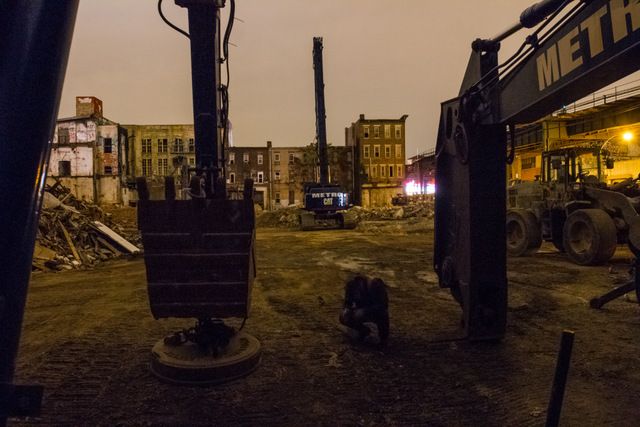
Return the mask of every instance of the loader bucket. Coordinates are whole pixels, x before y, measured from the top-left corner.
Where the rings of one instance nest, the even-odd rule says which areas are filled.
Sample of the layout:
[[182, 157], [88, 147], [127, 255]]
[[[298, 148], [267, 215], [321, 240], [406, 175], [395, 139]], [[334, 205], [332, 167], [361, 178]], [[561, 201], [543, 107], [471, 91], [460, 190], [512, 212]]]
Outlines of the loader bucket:
[[138, 211], [138, 225], [142, 237], [150, 306], [155, 319], [168, 317], [189, 318], [214, 318], [247, 317], [250, 305], [250, 292], [255, 273], [255, 225], [253, 201], [251, 196], [253, 191], [252, 182], [245, 183], [245, 198], [241, 200], [210, 199], [174, 200], [175, 190], [166, 191], [167, 200], [147, 200], [143, 183], [138, 179], [139, 192]]

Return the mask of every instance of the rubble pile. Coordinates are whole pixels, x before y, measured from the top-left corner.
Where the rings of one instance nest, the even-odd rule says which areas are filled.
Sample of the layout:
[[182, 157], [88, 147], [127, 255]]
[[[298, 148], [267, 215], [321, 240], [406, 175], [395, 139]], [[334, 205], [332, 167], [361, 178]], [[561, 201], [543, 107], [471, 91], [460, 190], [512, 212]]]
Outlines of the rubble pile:
[[75, 198], [69, 189], [63, 186], [59, 181], [54, 184], [46, 186], [37, 235], [32, 267], [41, 271], [54, 271], [68, 269], [75, 269], [91, 267], [103, 261], [125, 255], [139, 254], [141, 247], [141, 239], [136, 229], [116, 223], [109, 214], [104, 212], [99, 206]]
[[299, 215], [305, 211], [297, 207], [285, 207], [287, 208], [282, 208], [271, 211], [256, 211], [256, 227], [279, 227], [292, 228], [299, 227], [300, 225]]
[[403, 206], [364, 208], [357, 206], [351, 208], [348, 212], [355, 220], [358, 223], [365, 221], [373, 221], [396, 220], [415, 218], [424, 218], [431, 219], [434, 215], [434, 202], [429, 200], [424, 201], [413, 202]]
[[[358, 206], [354, 206], [345, 213], [349, 220], [359, 225], [369, 222], [409, 220], [409, 222], [425, 222], [422, 220], [431, 220], [434, 215], [434, 202], [431, 200], [421, 200], [423, 201], [412, 202], [404, 206], [365, 208]], [[288, 207], [271, 211], [265, 211], [257, 212], [256, 223], [257, 227], [271, 227], [294, 228], [299, 227], [299, 214], [305, 211], [297, 207]]]

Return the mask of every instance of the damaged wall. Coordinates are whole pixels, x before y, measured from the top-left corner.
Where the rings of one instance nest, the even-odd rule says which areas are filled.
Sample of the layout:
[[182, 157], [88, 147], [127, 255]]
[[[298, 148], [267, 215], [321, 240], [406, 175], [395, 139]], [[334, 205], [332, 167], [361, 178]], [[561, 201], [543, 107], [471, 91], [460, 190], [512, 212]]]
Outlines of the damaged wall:
[[119, 162], [118, 158], [119, 148], [119, 144], [118, 125], [102, 125], [98, 127], [98, 137], [95, 151], [96, 161], [96, 175], [119, 175]]
[[86, 146], [79, 146], [75, 147], [69, 146], [54, 147], [51, 152], [48, 172], [49, 176], [56, 176], [93, 177], [93, 148]]
[[115, 204], [122, 203], [123, 199], [120, 173], [122, 169], [119, 155], [123, 141], [126, 145], [126, 132], [122, 132], [120, 126], [105, 118], [91, 116], [78, 116], [67, 119], [60, 119], [55, 129], [53, 144], [49, 162], [48, 177], [48, 183], [54, 183], [56, 178], [72, 191], [73, 195], [79, 199], [100, 204]]

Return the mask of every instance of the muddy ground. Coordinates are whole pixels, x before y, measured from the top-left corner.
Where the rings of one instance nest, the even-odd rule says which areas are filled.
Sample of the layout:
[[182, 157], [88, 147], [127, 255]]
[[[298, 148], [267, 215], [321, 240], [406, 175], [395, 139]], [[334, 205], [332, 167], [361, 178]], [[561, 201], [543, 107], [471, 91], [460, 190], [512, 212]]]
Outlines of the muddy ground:
[[[168, 425], [259, 426], [354, 425], [422, 426], [491, 425], [540, 426], [544, 423], [561, 330], [568, 328], [577, 332], [562, 418], [562, 425], [625, 426], [637, 425], [640, 414], [640, 372], [637, 355], [640, 341], [640, 311], [637, 305], [620, 298], [599, 311], [588, 308], [588, 299], [608, 290], [625, 276], [630, 253], [621, 248], [607, 267], [578, 267], [549, 247], [531, 258], [509, 260], [509, 323], [507, 336], [500, 344], [437, 341], [458, 326], [461, 311], [446, 291], [438, 288], [431, 266], [433, 232], [393, 226], [350, 231], [301, 232], [284, 229], [257, 229], [258, 276], [254, 287], [252, 314], [245, 329], [263, 343], [261, 367], [245, 379], [212, 388], [175, 386], [161, 383], [147, 371], [151, 346], [164, 335], [188, 325], [182, 320], [154, 321], [148, 308], [143, 259], [111, 261], [94, 270], [39, 274], [32, 278], [15, 381], [45, 385], [45, 399], [41, 418], [13, 421], [12, 425]], [[341, 304], [343, 282], [356, 271], [381, 276], [389, 285], [392, 332], [388, 349], [381, 351], [351, 342], [340, 330], [337, 320]]]

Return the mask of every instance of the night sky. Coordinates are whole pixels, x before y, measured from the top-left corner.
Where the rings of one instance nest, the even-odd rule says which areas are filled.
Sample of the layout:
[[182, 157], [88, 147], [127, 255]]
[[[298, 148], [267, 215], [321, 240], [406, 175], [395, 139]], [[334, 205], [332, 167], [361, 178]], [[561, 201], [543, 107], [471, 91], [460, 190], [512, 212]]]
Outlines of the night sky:
[[[516, 22], [522, 10], [532, 4], [532, 0], [492, 0], [480, 1], [458, 0], [237, 0], [235, 23], [231, 40], [237, 47], [231, 46], [231, 116], [235, 145], [256, 146], [271, 140], [278, 146], [300, 146], [313, 142], [315, 131], [312, 53], [313, 36], [324, 36], [324, 59], [328, 141], [335, 145], [344, 145], [344, 129], [362, 113], [369, 118], [397, 118], [407, 113], [407, 155], [430, 149], [435, 145], [440, 102], [456, 96], [466, 66], [472, 39], [492, 37]], [[75, 95], [93, 95], [103, 100], [106, 117], [122, 124], [173, 124], [192, 123], [190, 65], [188, 40], [164, 24], [158, 16], [156, 0], [82, 0], [80, 5], [60, 111], [61, 117], [74, 115]], [[186, 30], [186, 10], [176, 6], [172, 0], [165, 0], [163, 4], [166, 16]], [[501, 57], [506, 58], [530, 31], [522, 30], [503, 44]]]

